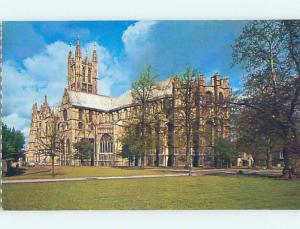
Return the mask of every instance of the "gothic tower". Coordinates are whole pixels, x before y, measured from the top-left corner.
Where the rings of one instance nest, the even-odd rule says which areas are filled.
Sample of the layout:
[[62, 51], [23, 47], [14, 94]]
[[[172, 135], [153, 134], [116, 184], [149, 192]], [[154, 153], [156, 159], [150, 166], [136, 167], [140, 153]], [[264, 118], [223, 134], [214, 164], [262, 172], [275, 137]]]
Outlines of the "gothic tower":
[[87, 52], [83, 59], [81, 51], [80, 42], [78, 38], [75, 50], [75, 57], [73, 57], [72, 50], [69, 51], [68, 60], [68, 89], [73, 91], [89, 93], [90, 94], [97, 94], [97, 86], [98, 66], [97, 68], [98, 62], [97, 55], [95, 45], [92, 54], [92, 58], [91, 62], [88, 58]]

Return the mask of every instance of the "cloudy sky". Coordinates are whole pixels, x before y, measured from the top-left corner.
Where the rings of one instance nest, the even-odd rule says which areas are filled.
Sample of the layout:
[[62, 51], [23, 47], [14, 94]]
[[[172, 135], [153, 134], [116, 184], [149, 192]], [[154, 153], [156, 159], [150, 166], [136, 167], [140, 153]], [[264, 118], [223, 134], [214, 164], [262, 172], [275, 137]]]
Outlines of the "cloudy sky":
[[99, 21], [95, 22], [4, 22], [3, 27], [3, 119], [6, 124], [21, 130], [27, 135], [29, 130], [32, 103], [36, 102], [40, 105], [45, 94], [51, 106], [58, 105], [63, 94], [63, 91], [67, 84], [67, 57], [69, 49], [73, 49], [79, 35], [83, 55], [87, 52], [90, 57], [94, 41], [97, 48], [99, 63], [99, 94], [117, 96], [130, 89], [130, 83], [137, 78], [139, 74], [147, 65], [152, 64], [154, 72], [159, 74], [159, 79], [164, 79], [173, 74], [181, 73], [187, 65], [196, 68], [199, 72], [205, 74], [208, 78], [216, 72], [230, 77], [230, 83], [233, 88], [239, 88], [242, 84], [241, 79], [244, 72], [238, 67], [231, 67], [231, 46], [240, 33], [246, 22], [242, 21]]

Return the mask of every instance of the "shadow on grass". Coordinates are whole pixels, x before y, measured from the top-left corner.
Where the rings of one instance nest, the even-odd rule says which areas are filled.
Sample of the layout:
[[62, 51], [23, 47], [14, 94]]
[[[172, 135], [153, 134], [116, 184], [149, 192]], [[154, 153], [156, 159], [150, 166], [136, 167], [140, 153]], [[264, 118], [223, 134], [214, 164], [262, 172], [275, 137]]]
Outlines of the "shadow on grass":
[[5, 174], [2, 175], [8, 177], [21, 175], [25, 173], [25, 169], [23, 168], [17, 168], [11, 167], [13, 168], [9, 168]]
[[[26, 174], [26, 168], [11, 168], [4, 174], [3, 175], [4, 177], [21, 176], [33, 175], [38, 174], [48, 173], [52, 171], [50, 169], [48, 170], [43, 170], [31, 172], [27, 172]], [[44, 174], [46, 175], [48, 174]]]
[[235, 174], [222, 173], [214, 174], [208, 174], [206, 175], [213, 176], [222, 176], [227, 177], [231, 176], [240, 177], [254, 177], [267, 178], [277, 180], [288, 180], [281, 175], [273, 174], [267, 174], [251, 173], [244, 173], [239, 172]]

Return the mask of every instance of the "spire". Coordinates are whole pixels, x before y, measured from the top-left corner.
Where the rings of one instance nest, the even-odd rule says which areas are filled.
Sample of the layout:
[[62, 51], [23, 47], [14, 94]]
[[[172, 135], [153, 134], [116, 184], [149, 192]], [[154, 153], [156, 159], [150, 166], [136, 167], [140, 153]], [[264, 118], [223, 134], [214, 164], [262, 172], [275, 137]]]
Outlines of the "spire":
[[88, 50], [86, 48], [85, 52], [86, 51], [85, 59], [85, 63], [88, 63]]
[[44, 103], [47, 104], [48, 104], [47, 101], [47, 95], [45, 95], [44, 99]]
[[93, 63], [97, 63], [97, 56], [96, 47], [96, 43], [94, 42], [93, 52], [92, 57], [92, 61]]
[[38, 109], [36, 101], [34, 104], [33, 102], [32, 111], [34, 113], [36, 113], [37, 109]]
[[69, 45], [70, 50], [69, 51], [68, 59], [71, 60], [72, 58], [72, 53], [71, 46], [71, 42]]
[[80, 57], [81, 59], [81, 52], [80, 43], [79, 36], [78, 34], [76, 47], [75, 54], [75, 58]]

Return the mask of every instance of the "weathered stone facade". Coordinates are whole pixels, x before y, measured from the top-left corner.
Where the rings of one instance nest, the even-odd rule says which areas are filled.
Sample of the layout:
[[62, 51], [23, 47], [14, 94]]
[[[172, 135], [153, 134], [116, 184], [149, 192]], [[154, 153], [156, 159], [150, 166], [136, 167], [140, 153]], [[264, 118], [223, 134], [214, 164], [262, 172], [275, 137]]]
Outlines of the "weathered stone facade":
[[[68, 85], [64, 92], [60, 106], [54, 109], [50, 108], [46, 98], [39, 110], [36, 102], [33, 106], [29, 140], [26, 160], [29, 162], [48, 163], [49, 159], [42, 157], [39, 152], [37, 139], [46, 127], [52, 114], [59, 117], [59, 128], [62, 138], [61, 146], [63, 150], [56, 159], [56, 165], [79, 165], [78, 161], [74, 159], [74, 153], [73, 144], [83, 138], [89, 139], [94, 146], [94, 156], [92, 161], [94, 165], [127, 165], [126, 161], [117, 155], [122, 146], [119, 141], [127, 122], [138, 112], [130, 91], [118, 97], [111, 97], [97, 94], [98, 61], [96, 52], [94, 49], [91, 62], [88, 57], [82, 58], [79, 41], [76, 46], [75, 57], [69, 51], [68, 64]], [[229, 137], [230, 132], [229, 121], [229, 110], [224, 101], [230, 94], [228, 78], [222, 78], [216, 73], [211, 79], [211, 84], [206, 84], [204, 76], [199, 76], [195, 82], [197, 86], [194, 91], [196, 100], [192, 107], [195, 115], [195, 121], [193, 127], [193, 166], [213, 166], [214, 160], [213, 148], [216, 137]], [[154, 165], [156, 161], [161, 166], [170, 165], [170, 158], [172, 154], [172, 166], [183, 165], [185, 160], [184, 136], [182, 128], [178, 122], [180, 102], [177, 91], [178, 82], [172, 77], [158, 83], [161, 89], [155, 92], [151, 101], [151, 113], [159, 114], [150, 132], [155, 136], [156, 143], [145, 157], [145, 165]]]

